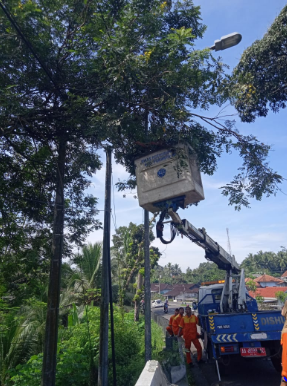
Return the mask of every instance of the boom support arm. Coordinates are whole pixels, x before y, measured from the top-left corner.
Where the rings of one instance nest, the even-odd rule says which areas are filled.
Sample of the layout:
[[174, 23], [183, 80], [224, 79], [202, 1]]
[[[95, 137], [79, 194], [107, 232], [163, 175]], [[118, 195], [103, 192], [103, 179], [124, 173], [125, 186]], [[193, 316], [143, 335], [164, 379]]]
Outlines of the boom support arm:
[[234, 257], [229, 254], [216, 242], [212, 238], [208, 236], [204, 228], [200, 229], [195, 228], [193, 225], [186, 220], [181, 220], [180, 216], [171, 209], [169, 209], [168, 212], [173, 221], [172, 224], [179, 232], [204, 249], [206, 254], [206, 258], [211, 261], [217, 264], [219, 268], [228, 271], [232, 271], [232, 273], [236, 274], [240, 273], [240, 268], [236, 261]]
[[[229, 312], [243, 312], [247, 309], [246, 304], [246, 294], [244, 270], [241, 270], [234, 257], [229, 254], [216, 242], [208, 236], [204, 228], [198, 229], [186, 220], [181, 220], [180, 216], [170, 208], [163, 211], [157, 224], [157, 236], [166, 244], [172, 242], [175, 237], [177, 231], [205, 250], [205, 257], [216, 264], [221, 269], [226, 271], [225, 280], [220, 303], [220, 309], [222, 313]], [[170, 241], [163, 240], [163, 234], [162, 234], [164, 225], [163, 218], [167, 212], [172, 219], [171, 224], [172, 235]]]

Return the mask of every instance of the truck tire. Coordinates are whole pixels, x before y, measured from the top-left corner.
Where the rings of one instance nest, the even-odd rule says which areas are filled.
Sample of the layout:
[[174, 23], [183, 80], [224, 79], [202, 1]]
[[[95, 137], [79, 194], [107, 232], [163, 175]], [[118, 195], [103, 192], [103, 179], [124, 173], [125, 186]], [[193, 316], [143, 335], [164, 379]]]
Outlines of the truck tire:
[[281, 357], [277, 356], [273, 356], [270, 358], [273, 365], [273, 366], [278, 373], [281, 373], [282, 369], [281, 361]]
[[281, 361], [282, 353], [282, 346], [281, 346], [278, 341], [276, 345], [275, 342], [270, 348], [270, 358], [273, 365], [273, 366], [277, 372], [281, 373], [282, 369], [282, 364], [281, 366], [282, 359]]
[[[230, 359], [231, 359], [229, 355], [228, 357], [229, 362], [228, 364], [224, 364], [222, 359], [223, 358], [219, 359], [218, 364], [220, 373], [222, 376], [227, 375], [230, 373], [230, 366], [229, 368], [230, 363]], [[227, 359], [226, 357], [225, 359]]]
[[206, 351], [208, 358], [209, 361], [213, 359], [213, 354], [211, 341], [208, 339], [206, 350]]

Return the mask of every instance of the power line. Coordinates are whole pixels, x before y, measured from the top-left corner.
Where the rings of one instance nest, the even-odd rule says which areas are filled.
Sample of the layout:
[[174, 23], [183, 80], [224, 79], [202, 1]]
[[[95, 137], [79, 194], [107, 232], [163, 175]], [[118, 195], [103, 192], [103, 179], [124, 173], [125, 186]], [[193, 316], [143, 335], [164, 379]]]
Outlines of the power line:
[[115, 229], [116, 230], [117, 230], [117, 226], [116, 221], [117, 223], [116, 217], [115, 202], [114, 189], [113, 174], [112, 172], [112, 179], [113, 195], [113, 200], [114, 216], [112, 211], [112, 216]]
[[24, 35], [17, 23], [5, 7], [1, 0], [0, 1], [0, 5], [3, 11], [14, 28], [20, 37], [24, 42], [37, 61], [38, 61], [40, 65], [50, 80], [53, 84], [55, 88], [58, 92], [61, 95], [66, 97], [66, 95], [63, 95], [61, 91], [59, 89], [48, 69], [44, 63], [38, 55], [29, 41]]

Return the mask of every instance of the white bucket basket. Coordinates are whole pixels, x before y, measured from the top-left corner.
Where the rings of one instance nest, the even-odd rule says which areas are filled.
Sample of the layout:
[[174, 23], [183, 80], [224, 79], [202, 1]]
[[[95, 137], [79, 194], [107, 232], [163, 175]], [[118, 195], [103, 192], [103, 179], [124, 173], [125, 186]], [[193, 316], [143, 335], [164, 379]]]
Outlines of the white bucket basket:
[[163, 204], [170, 203], [177, 198], [182, 198], [182, 207], [186, 207], [189, 204], [198, 202], [204, 199], [204, 193], [200, 173], [195, 156], [190, 154], [188, 145], [179, 144], [173, 152], [169, 149], [163, 149], [140, 158], [135, 161], [136, 168], [137, 188], [137, 192], [140, 206], [149, 211], [154, 213], [160, 211], [159, 206], [154, 205], [158, 203]]

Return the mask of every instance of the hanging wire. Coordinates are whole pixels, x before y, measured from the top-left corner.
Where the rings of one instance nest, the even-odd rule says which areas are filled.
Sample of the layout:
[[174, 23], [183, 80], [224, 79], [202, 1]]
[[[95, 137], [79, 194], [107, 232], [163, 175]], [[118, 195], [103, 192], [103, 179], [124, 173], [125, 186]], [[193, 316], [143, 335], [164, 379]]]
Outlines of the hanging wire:
[[38, 62], [52, 83], [59, 94], [66, 97], [66, 95], [63, 95], [58, 86], [55, 82], [50, 72], [44, 63], [38, 55], [29, 41], [24, 35], [16, 21], [13, 18], [6, 8], [1, 0], [0, 1], [0, 6], [8, 19], [20, 37], [26, 45], [32, 54]]
[[[115, 230], [117, 230], [117, 222], [116, 217], [115, 202], [114, 186], [113, 177], [113, 172], [112, 175], [112, 179], [113, 195], [113, 209], [114, 209], [112, 213], [112, 216]], [[114, 212], [114, 216], [113, 214]]]

